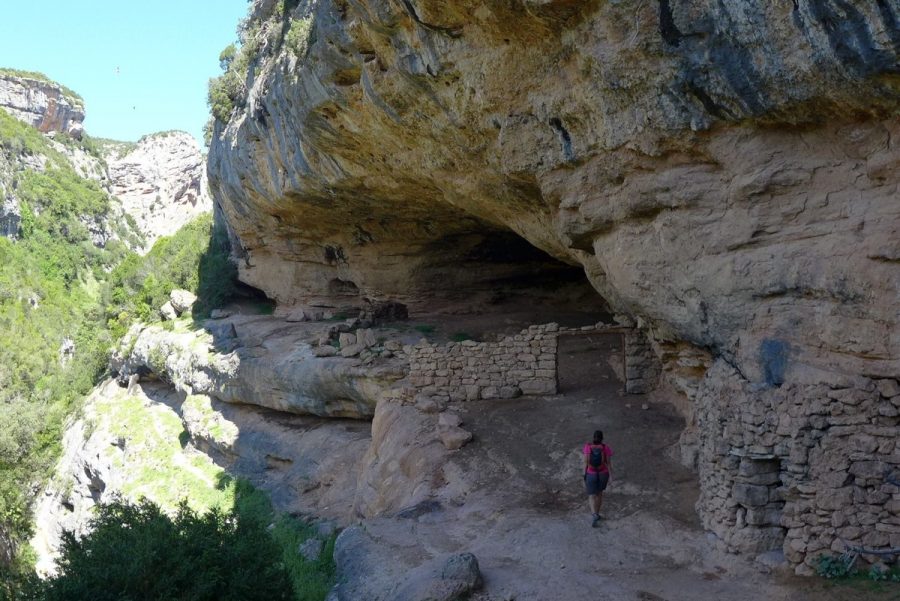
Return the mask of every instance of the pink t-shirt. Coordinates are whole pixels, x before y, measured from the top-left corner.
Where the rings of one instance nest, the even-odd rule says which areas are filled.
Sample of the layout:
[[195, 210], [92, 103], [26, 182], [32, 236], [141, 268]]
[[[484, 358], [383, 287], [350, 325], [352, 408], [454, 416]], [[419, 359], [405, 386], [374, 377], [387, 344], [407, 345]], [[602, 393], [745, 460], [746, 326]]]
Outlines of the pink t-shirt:
[[[607, 463], [613, 454], [612, 450], [609, 446], [604, 444], [598, 445], [594, 445], [590, 443], [586, 443], [583, 448], [583, 454], [589, 457], [591, 453], [591, 448], [602, 447], [605, 456], [607, 461]], [[605, 464], [600, 467], [599, 470], [588, 464], [586, 469], [587, 473], [594, 474], [599, 472], [602, 473], [608, 473], [608, 468]]]

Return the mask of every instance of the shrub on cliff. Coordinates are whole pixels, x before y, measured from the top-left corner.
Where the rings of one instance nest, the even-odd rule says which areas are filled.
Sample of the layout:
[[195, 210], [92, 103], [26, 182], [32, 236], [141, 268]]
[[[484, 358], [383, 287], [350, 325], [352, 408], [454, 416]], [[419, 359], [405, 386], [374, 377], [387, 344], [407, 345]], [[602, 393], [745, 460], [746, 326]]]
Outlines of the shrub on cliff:
[[158, 308], [168, 300], [169, 292], [177, 288], [193, 291], [199, 297], [194, 313], [199, 317], [207, 316], [210, 310], [225, 303], [234, 293], [237, 283], [237, 269], [230, 260], [227, 234], [216, 227], [210, 214], [204, 214], [188, 223], [172, 236], [159, 238], [145, 257], [133, 255], [126, 258], [112, 273], [107, 313], [111, 330], [116, 337], [121, 336], [134, 321], [150, 322], [159, 320]]
[[110, 601], [122, 599], [141, 600], [241, 601], [291, 599], [291, 584], [281, 558], [281, 552], [267, 529], [269, 522], [256, 515], [215, 509], [200, 516], [183, 503], [172, 518], [146, 499], [136, 504], [120, 501], [100, 506], [97, 515], [91, 522], [91, 532], [81, 539], [66, 533], [63, 544], [58, 575], [47, 582], [44, 598], [48, 601]]
[[164, 599], [168, 601], [244, 601], [267, 600], [322, 601], [334, 581], [333, 549], [335, 536], [329, 536], [318, 559], [308, 560], [298, 553], [298, 546], [315, 533], [310, 526], [292, 517], [276, 515], [267, 496], [246, 482], [225, 477], [219, 485], [234, 488], [234, 507], [230, 510], [215, 509], [201, 515], [182, 503], [172, 517], [148, 500], [133, 503], [119, 499], [99, 507], [88, 534], [80, 538], [66, 533], [62, 546], [57, 575], [42, 584], [29, 580], [23, 581], [16, 599], [40, 599], [44, 601], [99, 601], [127, 599], [136, 601]]
[[22, 163], [14, 172], [13, 190], [21, 205], [20, 240], [0, 239], [0, 563], [8, 562], [7, 554], [15, 556], [30, 533], [29, 502], [58, 455], [63, 421], [76, 406], [80, 397], [87, 392], [106, 365], [106, 352], [111, 342], [99, 301], [107, 271], [129, 251], [118, 241], [108, 241], [105, 246], [95, 246], [93, 236], [99, 235], [109, 211], [109, 198], [96, 182], [80, 178], [70, 162], [34, 128], [0, 111], [0, 149], [17, 168], [20, 155], [45, 157], [45, 168], [40, 171], [28, 167], [35, 162]]

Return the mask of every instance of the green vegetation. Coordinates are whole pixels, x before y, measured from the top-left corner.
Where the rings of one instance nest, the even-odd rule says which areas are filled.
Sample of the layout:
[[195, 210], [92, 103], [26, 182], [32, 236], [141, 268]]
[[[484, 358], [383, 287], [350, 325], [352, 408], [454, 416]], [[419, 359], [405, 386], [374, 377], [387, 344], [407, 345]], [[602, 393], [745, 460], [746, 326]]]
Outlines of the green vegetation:
[[58, 575], [42, 583], [31, 575], [0, 580], [0, 600], [33, 601], [94, 601], [143, 600], [240, 601], [267, 600], [322, 601], [333, 584], [335, 573], [333, 554], [335, 534], [326, 538], [320, 558], [314, 561], [306, 560], [297, 551], [300, 544], [317, 535], [313, 526], [292, 517], [275, 513], [267, 496], [246, 482], [223, 477], [219, 482], [220, 489], [229, 490], [234, 501], [230, 507], [217, 506], [200, 513], [184, 502], [169, 512], [146, 498], [137, 503], [119, 499], [100, 506], [87, 535], [81, 538], [65, 533]]
[[413, 325], [413, 328], [421, 333], [426, 335], [434, 333], [436, 328], [432, 325], [423, 324]]
[[314, 22], [311, 15], [295, 18], [290, 15], [299, 3], [295, 0], [280, 0], [274, 4], [272, 14], [263, 20], [249, 16], [242, 20], [238, 28], [239, 44], [229, 44], [220, 54], [219, 61], [224, 74], [208, 81], [208, 102], [214, 119], [223, 123], [228, 122], [234, 109], [245, 106], [248, 79], [258, 74], [262, 50], [266, 55], [274, 56], [284, 48], [300, 58], [305, 55], [313, 35]]
[[62, 155], [54, 149], [45, 137], [35, 128], [27, 126], [4, 111], [0, 111], [0, 149], [6, 152], [8, 156], [35, 155], [43, 155], [54, 161], [65, 161]]
[[96, 147], [99, 153], [103, 156], [113, 155], [117, 159], [122, 158], [137, 147], [137, 143], [133, 142], [114, 140], [106, 138], [95, 138], [91, 137], [92, 144]]
[[900, 566], [887, 567], [882, 565], [872, 565], [867, 571], [861, 571], [856, 568], [856, 554], [844, 555], [823, 555], [818, 558], [817, 572], [821, 577], [831, 580], [861, 585], [871, 588], [878, 588], [884, 583], [900, 583]]
[[[14, 161], [21, 155], [41, 155], [48, 159], [43, 173], [28, 169], [18, 173], [13, 184], [22, 209], [21, 240], [15, 242], [0, 237], [0, 534], [15, 550], [30, 533], [29, 505], [35, 484], [43, 481], [58, 453], [63, 421], [76, 407], [80, 398], [89, 391], [106, 365], [106, 352], [113, 340], [105, 327], [101, 300], [107, 271], [131, 253], [121, 241], [111, 240], [103, 247], [95, 246], [91, 238], [102, 230], [110, 209], [109, 199], [96, 183], [80, 178], [68, 162], [39, 132], [0, 111], [0, 150]], [[62, 350], [65, 342], [74, 343], [74, 349], [64, 354]]]
[[313, 21], [312, 16], [308, 16], [300, 19], [291, 19], [284, 40], [284, 45], [298, 57], [303, 57], [307, 51], [311, 35]]
[[110, 297], [106, 305], [110, 329], [115, 337], [121, 337], [135, 321], [151, 322], [159, 320], [158, 309], [167, 299], [172, 290], [178, 288], [194, 291], [199, 297], [194, 309], [194, 316], [206, 317], [212, 309], [225, 303], [234, 293], [237, 283], [237, 269], [229, 259], [228, 234], [213, 225], [212, 214], [205, 214], [187, 224], [172, 236], [159, 238], [145, 257], [132, 255], [125, 258], [110, 274]]
[[[28, 558], [23, 543], [31, 534], [30, 502], [58, 456], [63, 425], [106, 369], [109, 349], [136, 319], [158, 320], [156, 311], [175, 286], [199, 292], [198, 316], [226, 300], [235, 287], [236, 270], [228, 259], [227, 235], [213, 230], [211, 215], [202, 216], [171, 237], [159, 240], [146, 258], [134, 254], [123, 240], [136, 247], [140, 241], [133, 220], [111, 220], [111, 200], [96, 182], [80, 178], [66, 158], [35, 129], [0, 111], [0, 151], [15, 163], [23, 155], [46, 157], [43, 170], [26, 169], [17, 172], [11, 186], [19, 200], [22, 218], [19, 241], [0, 237], [0, 542], [0, 564], [14, 571], [28, 570]], [[14, 558], [3, 557], [7, 548]]]

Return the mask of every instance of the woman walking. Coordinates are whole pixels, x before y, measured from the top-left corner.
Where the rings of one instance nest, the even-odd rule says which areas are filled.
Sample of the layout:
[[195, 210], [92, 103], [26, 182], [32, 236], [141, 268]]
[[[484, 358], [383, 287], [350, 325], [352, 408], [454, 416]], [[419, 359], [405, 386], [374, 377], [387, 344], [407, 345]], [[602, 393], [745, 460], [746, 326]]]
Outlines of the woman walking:
[[596, 527], [601, 519], [600, 512], [602, 504], [602, 495], [608, 484], [610, 478], [612, 449], [607, 445], [603, 444], [603, 432], [598, 430], [594, 432], [592, 443], [586, 443], [583, 448], [585, 472], [584, 479], [592, 517], [592, 527]]

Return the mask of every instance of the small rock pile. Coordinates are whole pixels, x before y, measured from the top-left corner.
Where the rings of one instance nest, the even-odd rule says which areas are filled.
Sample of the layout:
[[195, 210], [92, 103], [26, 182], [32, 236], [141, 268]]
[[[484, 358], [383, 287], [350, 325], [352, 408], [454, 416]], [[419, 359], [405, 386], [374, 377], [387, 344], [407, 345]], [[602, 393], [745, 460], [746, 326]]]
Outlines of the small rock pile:
[[190, 310], [197, 299], [196, 295], [186, 290], [176, 289], [170, 293], [169, 300], [160, 307], [160, 314], [164, 320], [175, 320], [184, 313]]

